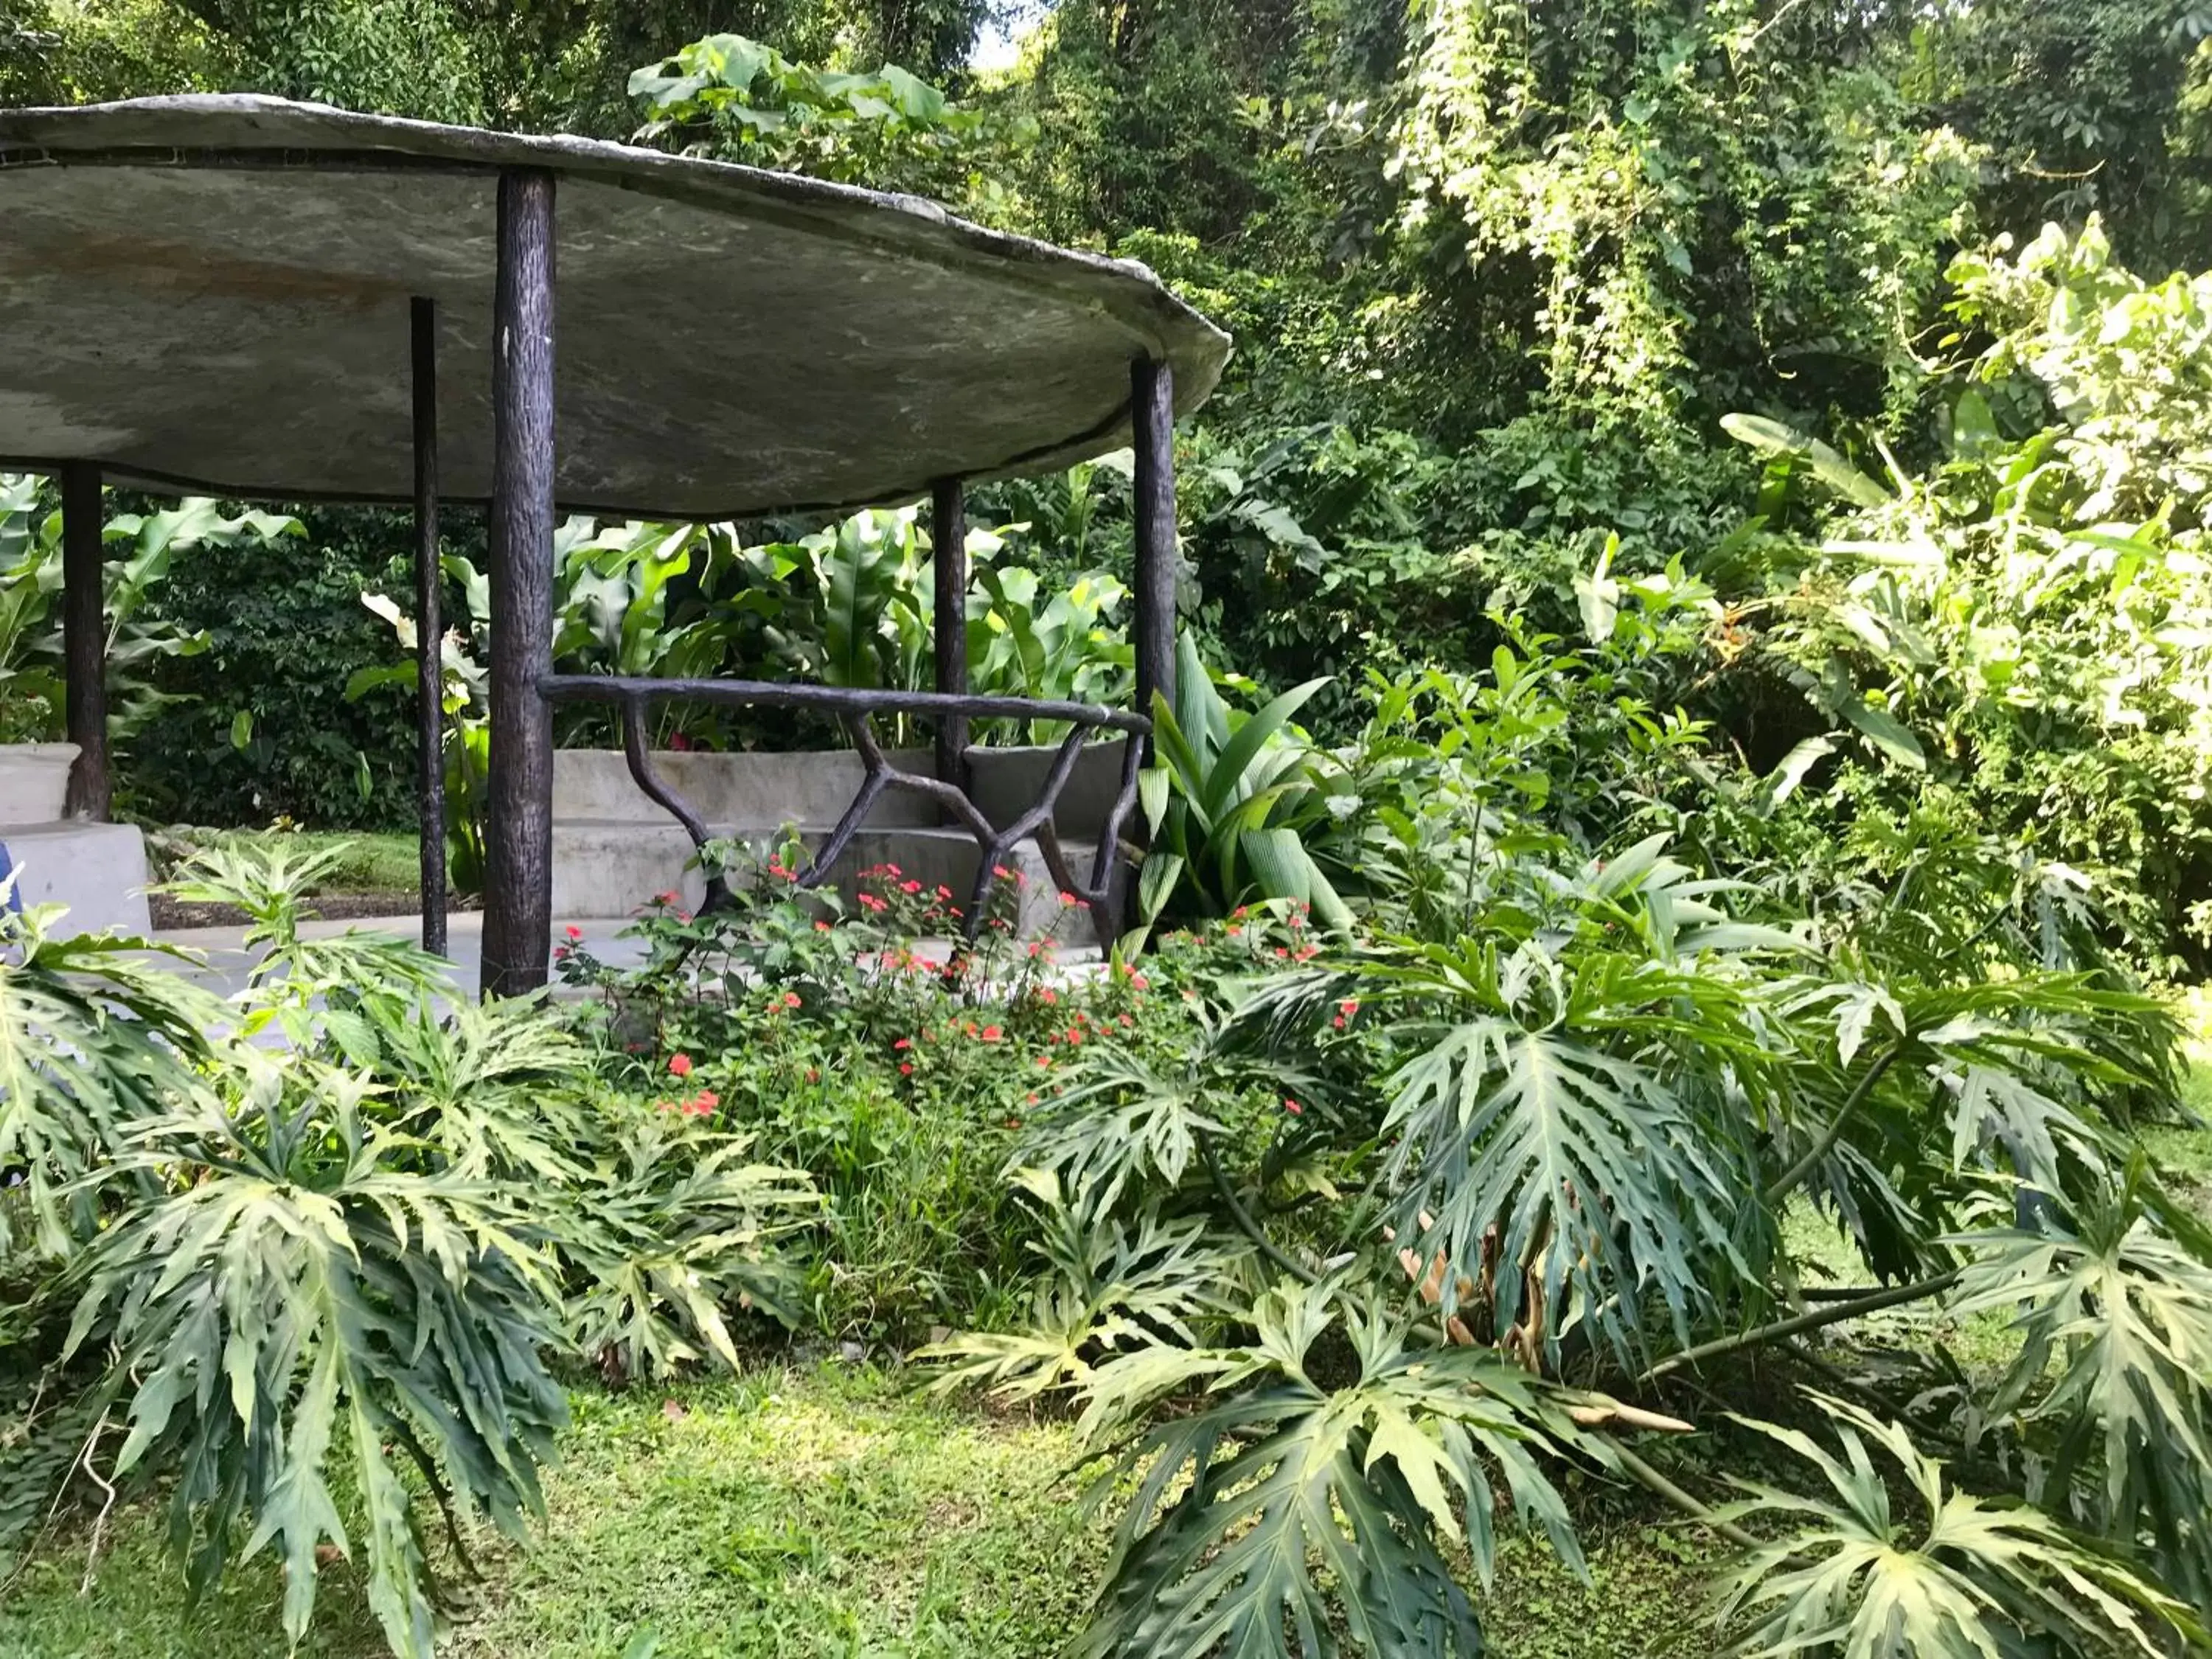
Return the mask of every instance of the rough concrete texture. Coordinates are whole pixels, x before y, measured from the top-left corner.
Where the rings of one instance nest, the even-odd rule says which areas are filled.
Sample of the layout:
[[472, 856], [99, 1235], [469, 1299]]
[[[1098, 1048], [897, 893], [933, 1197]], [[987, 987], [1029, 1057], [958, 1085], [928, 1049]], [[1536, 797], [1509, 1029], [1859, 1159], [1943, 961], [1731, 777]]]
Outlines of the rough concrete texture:
[[[652, 758], [658, 775], [708, 823], [771, 828], [790, 823], [828, 826], [837, 822], [861, 787], [865, 772], [858, 754], [850, 750], [778, 752], [655, 751]], [[639, 790], [621, 752], [563, 749], [554, 756], [553, 811], [556, 819], [669, 823], [669, 815]], [[969, 796], [992, 824], [1003, 828], [1034, 805], [1056, 753], [1054, 746], [969, 749]], [[1116, 740], [1087, 744], [1061, 793], [1054, 822], [1063, 835], [1096, 841], [1119, 791], [1126, 744]], [[934, 803], [912, 792], [890, 791], [878, 799], [867, 821], [872, 826], [932, 826], [942, 822]], [[885, 757], [902, 772], [929, 775], [933, 757], [926, 750], [892, 750]]]
[[[856, 751], [720, 753], [656, 751], [652, 757], [655, 772], [708, 823], [774, 829], [787, 823], [828, 826], [837, 822], [859, 793], [866, 774]], [[673, 823], [669, 814], [638, 789], [622, 752], [562, 749], [555, 754], [552, 811], [556, 820], [632, 820], [665, 825]], [[912, 792], [898, 791], [879, 798], [868, 819], [870, 824], [930, 826], [939, 822], [934, 803]], [[886, 757], [902, 770], [927, 775], [933, 760], [927, 750], [889, 750]]]
[[1158, 356], [1173, 363], [1178, 409], [1194, 408], [1216, 384], [1229, 341], [1141, 267], [983, 230], [923, 201], [590, 140], [501, 134], [228, 94], [0, 113], [0, 464], [45, 470], [67, 459], [100, 461], [114, 481], [207, 489], [225, 495], [404, 501], [410, 495], [409, 300], [424, 295], [440, 302], [441, 482], [451, 500], [483, 501], [491, 482], [490, 333], [496, 175], [504, 167], [544, 167], [557, 175], [557, 497], [574, 510], [692, 519], [908, 500], [938, 477], [1044, 471], [1128, 442], [1131, 360]]
[[[637, 821], [556, 821], [553, 832], [553, 912], [567, 918], [607, 918], [629, 916], [659, 893], [674, 891], [694, 910], [704, 899], [704, 878], [689, 866], [695, 850], [683, 829], [664, 817], [659, 824]], [[949, 887], [964, 909], [977, 870], [979, 850], [966, 830], [896, 826], [863, 830], [836, 866], [832, 881], [849, 912], [855, 904], [861, 870], [891, 864], [927, 888]], [[1060, 903], [1056, 887], [1033, 840], [1018, 844], [1006, 865], [1021, 878], [1016, 931], [1024, 939], [1049, 935], [1074, 945], [1097, 943], [1087, 916]], [[750, 843], [764, 855], [779, 840], [778, 831], [757, 825], [716, 824], [716, 835]], [[1095, 849], [1091, 843], [1064, 843], [1079, 872], [1087, 873]], [[811, 855], [826, 838], [827, 829], [818, 825], [798, 830]]]
[[[1001, 748], [971, 747], [966, 753], [970, 799], [994, 825], [1004, 829], [1035, 805], [1057, 751], [1056, 748], [1022, 746]], [[1061, 835], [1096, 842], [1120, 792], [1127, 739], [1087, 743], [1058, 799], [1054, 821]]]
[[55, 903], [68, 907], [65, 933], [92, 933], [112, 930], [138, 937], [150, 933], [151, 925], [144, 890], [149, 879], [143, 836], [136, 826], [71, 821], [0, 827], [0, 837], [18, 870], [16, 891], [25, 907]]

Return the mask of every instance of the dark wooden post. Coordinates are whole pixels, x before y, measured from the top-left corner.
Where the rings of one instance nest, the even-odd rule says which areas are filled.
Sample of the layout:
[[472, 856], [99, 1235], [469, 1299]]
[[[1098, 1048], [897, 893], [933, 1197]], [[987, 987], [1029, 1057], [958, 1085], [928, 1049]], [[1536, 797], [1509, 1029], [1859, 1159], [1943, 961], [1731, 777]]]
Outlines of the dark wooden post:
[[102, 505], [100, 469], [89, 462], [64, 464], [60, 478], [63, 500], [64, 679], [67, 738], [80, 749], [67, 784], [65, 813], [105, 822], [111, 816], [112, 788], [109, 762], [106, 674], [106, 636], [103, 584]]
[[[968, 584], [963, 491], [961, 479], [951, 477], [938, 480], [933, 489], [931, 528], [933, 540], [934, 684], [939, 692], [965, 694], [969, 689], [965, 600]], [[940, 715], [935, 731], [935, 775], [939, 781], [965, 787], [964, 756], [970, 733], [966, 715]]]
[[443, 956], [447, 945], [445, 830], [441, 586], [440, 550], [436, 351], [437, 305], [434, 298], [415, 297], [410, 303], [417, 648], [418, 779], [422, 941], [424, 950]]
[[552, 730], [550, 711], [535, 685], [551, 663], [555, 453], [555, 182], [550, 172], [514, 168], [501, 174], [498, 191], [497, 269], [494, 317], [494, 464], [489, 545], [491, 609], [489, 762], [482, 988], [485, 994], [522, 994], [545, 983], [550, 941]]
[[1176, 694], [1177, 523], [1173, 457], [1173, 380], [1171, 365], [1162, 360], [1139, 358], [1132, 366], [1132, 421], [1133, 444], [1134, 623], [1138, 712], [1150, 715], [1155, 690], [1173, 704]]

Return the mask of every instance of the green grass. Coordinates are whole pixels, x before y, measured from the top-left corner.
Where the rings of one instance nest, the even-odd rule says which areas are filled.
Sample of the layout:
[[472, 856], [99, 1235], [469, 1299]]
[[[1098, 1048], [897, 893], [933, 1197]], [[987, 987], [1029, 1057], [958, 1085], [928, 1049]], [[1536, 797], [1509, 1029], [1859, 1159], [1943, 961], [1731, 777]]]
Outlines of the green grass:
[[[981, 1413], [921, 1399], [876, 1372], [825, 1367], [622, 1396], [583, 1390], [548, 1490], [548, 1524], [528, 1547], [488, 1541], [478, 1556], [486, 1574], [440, 1652], [466, 1659], [1044, 1659], [1060, 1651], [1104, 1570], [1106, 1528], [1081, 1514], [1071, 1431], [1058, 1422]], [[160, 1516], [140, 1506], [113, 1521], [88, 1595], [80, 1598], [88, 1532], [50, 1540], [0, 1602], [0, 1659], [255, 1659], [283, 1652], [278, 1572], [265, 1559], [242, 1569], [210, 1609], [186, 1623], [179, 1578], [161, 1551]], [[1516, 1541], [1503, 1554], [1498, 1586], [1481, 1601], [1498, 1659], [1615, 1659], [1710, 1652], [1701, 1598], [1708, 1558], [1689, 1534], [1625, 1523], [1589, 1539], [1594, 1583], [1582, 1585], [1539, 1545]], [[325, 1570], [313, 1632], [300, 1652], [328, 1659], [365, 1659], [385, 1651], [355, 1575], [343, 1562]]]
[[311, 831], [294, 830], [218, 830], [179, 824], [153, 833], [154, 850], [164, 874], [193, 848], [252, 848], [280, 845], [296, 856], [342, 848], [344, 855], [327, 875], [310, 887], [313, 894], [414, 893], [420, 888], [419, 838], [411, 833]]

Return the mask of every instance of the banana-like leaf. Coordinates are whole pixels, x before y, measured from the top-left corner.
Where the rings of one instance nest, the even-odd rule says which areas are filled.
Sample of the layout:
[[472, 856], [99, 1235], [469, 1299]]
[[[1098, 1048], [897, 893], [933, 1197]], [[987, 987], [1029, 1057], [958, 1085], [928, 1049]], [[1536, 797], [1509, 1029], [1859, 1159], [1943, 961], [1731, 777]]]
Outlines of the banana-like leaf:
[[1893, 499], [1880, 483], [1860, 471], [1829, 446], [1769, 417], [1733, 412], [1722, 417], [1721, 427], [1732, 437], [1762, 453], [1787, 456], [1804, 461], [1824, 486], [1857, 507], [1881, 507]]

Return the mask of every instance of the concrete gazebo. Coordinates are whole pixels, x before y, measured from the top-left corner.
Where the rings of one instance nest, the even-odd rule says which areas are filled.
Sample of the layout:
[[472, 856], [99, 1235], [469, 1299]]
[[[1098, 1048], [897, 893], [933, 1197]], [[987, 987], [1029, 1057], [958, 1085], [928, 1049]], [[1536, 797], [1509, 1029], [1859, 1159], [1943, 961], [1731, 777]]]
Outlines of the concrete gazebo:
[[[938, 573], [937, 692], [873, 698], [937, 721], [937, 787], [952, 802], [967, 715], [996, 711], [965, 698], [962, 481], [1047, 470], [1131, 443], [1137, 459], [1136, 620], [1139, 709], [1173, 677], [1175, 516], [1170, 428], [1217, 381], [1228, 340], [1140, 267], [980, 229], [924, 201], [582, 139], [501, 135], [248, 96], [164, 98], [78, 108], [0, 111], [0, 467], [58, 474], [64, 500], [69, 736], [82, 747], [70, 794], [77, 811], [107, 812], [99, 491], [101, 483], [248, 497], [412, 503], [417, 511], [426, 943], [443, 943], [436, 542], [441, 499], [490, 508], [491, 745], [483, 988], [511, 994], [544, 981], [550, 940], [551, 700], [565, 695], [627, 698], [625, 716], [676, 683], [564, 685], [550, 675], [551, 535], [562, 511], [695, 520], [932, 498]], [[778, 687], [775, 696], [866, 714], [870, 695]], [[1143, 729], [1128, 711], [1080, 710], [1085, 724]], [[769, 700], [723, 684], [722, 700]]]

